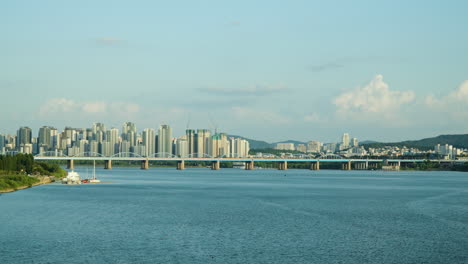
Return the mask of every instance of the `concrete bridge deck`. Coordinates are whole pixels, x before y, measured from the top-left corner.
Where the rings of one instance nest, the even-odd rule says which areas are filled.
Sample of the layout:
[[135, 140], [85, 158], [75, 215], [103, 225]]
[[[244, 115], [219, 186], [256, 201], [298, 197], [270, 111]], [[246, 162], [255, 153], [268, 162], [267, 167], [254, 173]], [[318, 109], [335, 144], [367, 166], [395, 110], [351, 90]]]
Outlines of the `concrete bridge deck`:
[[[224, 158], [214, 158], [210, 157], [200, 158], [162, 157], [127, 157], [79, 156], [35, 156], [34, 159], [43, 161], [52, 160], [63, 160], [67, 161], [67, 166], [70, 170], [74, 168], [74, 161], [104, 161], [104, 166], [107, 170], [112, 168], [112, 161], [141, 161], [141, 169], [149, 169], [149, 161], [172, 161], [177, 162], [177, 169], [181, 170], [185, 169], [185, 162], [211, 162], [213, 170], [219, 170], [221, 162], [245, 162], [245, 169], [250, 170], [254, 169], [254, 162], [271, 162], [278, 163], [278, 169], [283, 170], [287, 170], [287, 162], [306, 162], [311, 164], [310, 167], [311, 170], [320, 170], [320, 163], [342, 163], [342, 170], [351, 170], [354, 164], [355, 169], [362, 169], [377, 168], [378, 164], [387, 164], [391, 166], [399, 166], [403, 163], [419, 163], [428, 161], [423, 159], [360, 159], [338, 158]], [[429, 161], [438, 163], [468, 163], [468, 160], [429, 160]]]

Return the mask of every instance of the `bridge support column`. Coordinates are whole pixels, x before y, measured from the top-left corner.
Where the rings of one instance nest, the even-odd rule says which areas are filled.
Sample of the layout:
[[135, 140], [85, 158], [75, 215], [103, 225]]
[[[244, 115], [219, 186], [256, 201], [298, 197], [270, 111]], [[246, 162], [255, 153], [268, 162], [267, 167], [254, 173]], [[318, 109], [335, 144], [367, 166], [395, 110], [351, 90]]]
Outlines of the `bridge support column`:
[[141, 168], [142, 170], [146, 170], [149, 169], [149, 160], [142, 160], [141, 163]]
[[104, 169], [112, 169], [112, 160], [105, 160], [104, 163]]
[[220, 168], [220, 162], [219, 160], [217, 161], [213, 161], [212, 164], [211, 169], [214, 170], [219, 170]]
[[67, 160], [67, 169], [69, 169], [73, 170], [74, 168], [74, 160]]
[[311, 165], [310, 170], [320, 170], [320, 162], [318, 161], [316, 162], [312, 162]]
[[283, 161], [279, 162], [279, 164], [278, 169], [281, 170], [287, 170], [287, 161]]
[[351, 170], [351, 161], [350, 161], [343, 163], [342, 166], [342, 170]]
[[245, 163], [245, 170], [254, 170], [254, 161], [248, 161], [246, 162]]
[[355, 169], [360, 170], [366, 170], [367, 168], [367, 163], [365, 162], [358, 162], [360, 163], [355, 163]]
[[179, 160], [181, 161], [177, 161], [177, 170], [184, 170], [185, 168], [185, 161], [183, 160]]

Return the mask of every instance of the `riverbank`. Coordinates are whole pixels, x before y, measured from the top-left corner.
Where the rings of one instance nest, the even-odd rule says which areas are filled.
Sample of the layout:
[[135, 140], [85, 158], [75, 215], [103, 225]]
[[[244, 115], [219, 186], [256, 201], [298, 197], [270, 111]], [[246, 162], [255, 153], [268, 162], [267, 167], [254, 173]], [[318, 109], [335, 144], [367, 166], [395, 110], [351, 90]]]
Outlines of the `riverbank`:
[[31, 179], [29, 180], [24, 180], [24, 178], [18, 181], [14, 181], [14, 179], [8, 179], [1, 181], [0, 182], [0, 193], [6, 193], [13, 192], [19, 190], [30, 188], [32, 187], [51, 183], [55, 181], [55, 177], [51, 176], [35, 176], [19, 175], [15, 175], [13, 176], [4, 176], [0, 178], [5, 178], [10, 177], [18, 178], [18, 176], [21, 177], [28, 177]]

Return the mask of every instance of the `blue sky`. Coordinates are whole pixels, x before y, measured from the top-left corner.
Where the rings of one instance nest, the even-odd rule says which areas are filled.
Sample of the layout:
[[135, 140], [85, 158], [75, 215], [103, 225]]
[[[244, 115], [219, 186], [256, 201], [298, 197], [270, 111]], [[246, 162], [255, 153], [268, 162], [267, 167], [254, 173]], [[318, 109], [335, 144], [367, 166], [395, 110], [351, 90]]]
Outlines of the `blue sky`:
[[135, 121], [139, 130], [165, 123], [171, 125], [176, 136], [181, 135], [188, 124], [191, 128], [213, 128], [233, 134], [270, 141], [290, 139], [336, 141], [344, 131], [360, 139], [395, 141], [452, 133], [468, 133], [468, 1], [144, 1], [18, 1], [0, 2], [0, 88], [1, 94], [0, 133], [14, 133], [19, 126], [27, 125], [36, 130], [40, 125], [88, 127], [95, 121], [120, 128], [124, 121]]

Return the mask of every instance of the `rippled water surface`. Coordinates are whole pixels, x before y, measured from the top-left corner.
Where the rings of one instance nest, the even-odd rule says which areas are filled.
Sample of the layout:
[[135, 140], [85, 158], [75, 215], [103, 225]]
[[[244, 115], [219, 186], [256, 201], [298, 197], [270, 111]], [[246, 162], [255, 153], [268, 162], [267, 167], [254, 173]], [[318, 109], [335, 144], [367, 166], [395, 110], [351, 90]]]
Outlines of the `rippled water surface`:
[[[180, 172], [172, 168], [155, 168], [145, 171], [134, 168], [115, 168], [111, 170], [98, 170], [98, 176], [109, 184], [73, 186], [54, 184], [40, 186], [7, 194], [0, 195], [0, 263], [468, 263], [468, 174], [456, 172], [418, 172], [271, 170], [248, 171], [233, 169], [214, 171], [206, 169], [188, 169]], [[77, 168], [81, 175], [86, 174], [83, 168]]]

